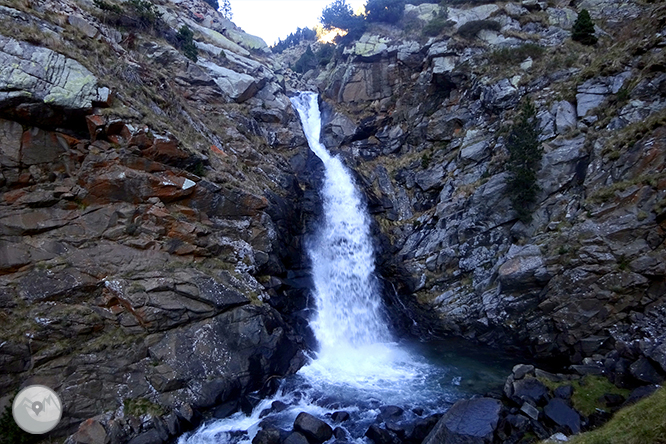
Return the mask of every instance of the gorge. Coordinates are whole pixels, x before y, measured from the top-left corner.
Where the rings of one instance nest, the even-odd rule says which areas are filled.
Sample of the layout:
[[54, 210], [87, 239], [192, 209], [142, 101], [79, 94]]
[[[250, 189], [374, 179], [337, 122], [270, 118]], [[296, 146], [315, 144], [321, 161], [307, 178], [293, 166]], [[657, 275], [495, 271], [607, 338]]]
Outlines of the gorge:
[[[522, 356], [516, 360], [582, 378], [598, 375], [627, 390], [662, 384], [666, 370], [665, 142], [666, 76], [663, 60], [666, 12], [663, 4], [637, 0], [406, 3], [397, 23], [371, 22], [362, 35], [324, 55], [322, 42], [303, 41], [278, 53], [237, 27], [201, 0], [94, 2], [82, 0], [2, 0], [0, 9], [0, 392], [5, 406], [19, 387], [39, 383], [55, 389], [66, 412], [52, 436], [73, 443], [169, 442], [209, 420], [259, 413], [257, 404], [285, 395], [282, 379], [317, 377], [313, 352], [344, 366], [330, 342], [388, 343], [456, 337]], [[585, 413], [581, 426], [562, 426], [548, 416], [556, 387], [532, 400], [519, 396], [527, 385], [545, 384], [546, 372], [526, 366], [517, 366], [496, 398], [505, 404], [491, 433], [478, 439], [503, 442], [593, 426], [595, 415]], [[507, 190], [510, 131], [526, 98], [534, 104], [542, 157], [536, 173], [539, 190], [530, 221], [519, 220]], [[348, 224], [357, 254], [366, 258], [361, 275], [351, 264], [331, 271], [331, 258], [316, 252], [327, 212]], [[331, 154], [311, 151], [291, 99], [301, 90], [320, 92], [321, 140]], [[333, 192], [346, 205], [366, 207], [370, 215], [353, 217], [326, 194], [330, 163], [335, 163], [359, 189]], [[573, 24], [582, 8], [590, 12], [599, 42], [590, 47], [571, 40]], [[312, 307], [325, 307], [321, 293], [353, 293], [383, 295], [355, 307], [336, 301], [313, 317]], [[335, 310], [371, 313], [369, 319], [343, 324]], [[296, 73], [296, 65], [310, 49], [317, 59]], [[186, 51], [184, 26], [191, 30], [196, 55]], [[347, 240], [328, 246], [345, 257]]]

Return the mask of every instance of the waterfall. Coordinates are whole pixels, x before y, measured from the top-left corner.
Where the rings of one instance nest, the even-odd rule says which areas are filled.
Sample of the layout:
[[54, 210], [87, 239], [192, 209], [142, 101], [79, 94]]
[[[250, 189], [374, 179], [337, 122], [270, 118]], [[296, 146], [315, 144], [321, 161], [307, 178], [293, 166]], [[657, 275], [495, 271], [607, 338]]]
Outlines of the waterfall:
[[[195, 432], [186, 434], [179, 438], [178, 444], [250, 444], [263, 424], [270, 424], [282, 430], [291, 430], [298, 414], [304, 411], [324, 419], [333, 412], [343, 410], [350, 414], [350, 419], [339, 425], [351, 442], [364, 442], [364, 436], [370, 425], [377, 423], [381, 406], [396, 405], [404, 407], [404, 421], [416, 421], [419, 414], [409, 410], [410, 406], [419, 406], [426, 415], [441, 412], [460, 396], [458, 392], [461, 381], [469, 376], [448, 365], [452, 355], [441, 349], [433, 353], [414, 353], [421, 345], [394, 342], [383, 314], [379, 283], [375, 275], [374, 254], [370, 232], [370, 220], [363, 200], [348, 169], [320, 143], [321, 122], [317, 94], [307, 92], [291, 99], [294, 107], [299, 113], [310, 148], [324, 162], [325, 178], [320, 191], [323, 203], [323, 218], [306, 252], [311, 260], [316, 314], [310, 323], [319, 344], [319, 349], [313, 359], [295, 374], [286, 378], [273, 398], [262, 400], [248, 416], [240, 411], [227, 418], [209, 422]], [[279, 401], [284, 408], [274, 409], [273, 401]], [[492, 379], [485, 373], [477, 379], [484, 381]], [[505, 370], [501, 375], [498, 386], [504, 382]]]
[[325, 355], [331, 351], [358, 348], [391, 340], [388, 328], [382, 314], [382, 305], [378, 281], [375, 275], [374, 254], [369, 228], [370, 222], [365, 205], [350, 173], [338, 157], [331, 156], [320, 140], [321, 121], [317, 93], [304, 92], [290, 100], [298, 112], [311, 150], [322, 160], [325, 168], [325, 176], [321, 192], [323, 203], [323, 223], [308, 250], [308, 254], [311, 261], [317, 315], [311, 322], [311, 326], [320, 345], [320, 354]]

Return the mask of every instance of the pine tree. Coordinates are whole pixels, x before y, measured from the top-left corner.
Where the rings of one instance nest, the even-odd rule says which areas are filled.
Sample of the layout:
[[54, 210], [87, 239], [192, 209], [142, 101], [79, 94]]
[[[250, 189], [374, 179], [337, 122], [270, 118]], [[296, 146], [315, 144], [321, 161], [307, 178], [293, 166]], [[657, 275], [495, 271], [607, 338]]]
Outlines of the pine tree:
[[219, 11], [222, 15], [224, 17], [229, 20], [232, 20], [233, 15], [230, 3], [230, 0], [222, 0], [222, 2], [220, 6]]
[[524, 104], [519, 117], [512, 127], [508, 136], [507, 145], [509, 156], [507, 167], [509, 178], [507, 182], [507, 191], [511, 200], [513, 208], [517, 213], [519, 219], [525, 223], [529, 223], [532, 219], [532, 209], [540, 189], [537, 182], [537, 172], [541, 162], [542, 152], [538, 138], [539, 134], [538, 122], [534, 105], [528, 100]]
[[579, 14], [572, 28], [572, 39], [586, 45], [592, 45], [596, 44], [598, 39], [594, 34], [595, 32], [594, 25], [588, 11], [584, 8]]

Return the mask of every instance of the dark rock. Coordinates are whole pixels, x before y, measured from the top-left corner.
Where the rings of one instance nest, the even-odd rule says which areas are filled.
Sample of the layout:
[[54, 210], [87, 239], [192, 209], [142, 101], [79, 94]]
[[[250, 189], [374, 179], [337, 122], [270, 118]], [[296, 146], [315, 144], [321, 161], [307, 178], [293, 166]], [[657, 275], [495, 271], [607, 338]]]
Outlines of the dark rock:
[[238, 400], [235, 399], [224, 403], [216, 407], [212, 412], [212, 416], [219, 419], [225, 418], [229, 416], [238, 410]]
[[502, 403], [498, 400], [487, 398], [475, 398], [477, 399], [461, 400], [457, 402], [445, 413], [431, 432], [422, 443], [425, 444], [433, 444], [445, 442], [455, 443], [460, 442], [475, 442], [482, 443], [491, 442], [493, 438], [493, 433], [499, 421], [499, 414], [502, 408]]
[[666, 340], [646, 352], [646, 356], [659, 365], [662, 371], [666, 373]]
[[557, 398], [567, 400], [571, 399], [572, 396], [574, 391], [573, 386], [569, 385], [561, 385], [563, 386], [559, 386], [553, 391], [553, 395]]
[[401, 442], [397, 435], [392, 432], [382, 428], [377, 425], [373, 424], [369, 428], [364, 435], [371, 440], [376, 444], [400, 444]]
[[349, 413], [344, 411], [335, 411], [331, 416], [332, 420], [337, 423], [343, 422], [348, 420], [350, 417]]
[[399, 423], [391, 421], [386, 421], [385, 426], [387, 430], [395, 434], [399, 439], [404, 440], [410, 433], [411, 427], [408, 425], [403, 423]]
[[393, 406], [383, 406], [380, 408], [381, 416], [384, 420], [389, 419], [396, 419], [402, 416], [404, 411], [401, 407], [391, 405]]
[[331, 438], [333, 434], [332, 428], [323, 421], [305, 412], [301, 412], [297, 417], [294, 423], [294, 430], [303, 434], [313, 444], [319, 444]]
[[302, 434], [297, 432], [293, 432], [284, 440], [283, 444], [310, 444], [307, 438]]
[[525, 402], [521, 407], [520, 411], [524, 413], [529, 417], [534, 420], [538, 420], [539, 416], [539, 410], [534, 406], [527, 402]]
[[632, 364], [631, 363], [630, 369], [631, 375], [640, 381], [651, 384], [659, 384], [665, 379], [650, 362], [646, 357], [642, 357]]
[[528, 374], [534, 373], [533, 372], [535, 367], [533, 365], [519, 364], [515, 366], [514, 366], [512, 371], [514, 379], [517, 380], [521, 379]]
[[333, 431], [333, 437], [335, 437], [337, 441], [338, 440], [346, 440], [347, 438], [347, 433], [344, 429], [340, 427], [336, 427]]
[[619, 394], [610, 393], [606, 393], [600, 398], [600, 402], [602, 402], [608, 407], [615, 407], [621, 405], [626, 401], [625, 397]]
[[413, 427], [411, 431], [406, 438], [405, 441], [411, 443], [422, 443], [424, 440], [433, 429], [439, 420], [441, 416], [439, 415], [433, 415], [426, 418], [422, 418], [418, 419], [414, 422]]
[[651, 395], [657, 390], [658, 386], [656, 385], [650, 385], [646, 386], [639, 387], [633, 390], [630, 394], [623, 406], [627, 406], [635, 403], [642, 399]]
[[143, 433], [142, 433], [129, 441], [128, 444], [160, 444], [164, 442], [159, 432], [155, 428], [148, 431]]
[[574, 434], [579, 433], [581, 429], [581, 419], [579, 414], [569, 406], [567, 404], [563, 399], [555, 398], [548, 403], [544, 409], [545, 416], [559, 426], [567, 427]]
[[259, 430], [253, 439], [251, 444], [280, 444], [281, 440], [281, 434], [280, 430], [276, 428], [269, 427], [267, 428], [263, 428]]
[[420, 407], [416, 407], [411, 410], [414, 414], [418, 416], [422, 416], [424, 412], [424, 409]]
[[518, 380], [513, 383], [513, 396], [514, 396], [520, 399], [532, 399], [539, 405], [545, 405], [548, 401], [548, 388], [536, 378], [526, 377], [526, 378]]
[[75, 443], [79, 444], [108, 444], [109, 438], [105, 429], [97, 420], [89, 419], [81, 423], [77, 432], [72, 437]]

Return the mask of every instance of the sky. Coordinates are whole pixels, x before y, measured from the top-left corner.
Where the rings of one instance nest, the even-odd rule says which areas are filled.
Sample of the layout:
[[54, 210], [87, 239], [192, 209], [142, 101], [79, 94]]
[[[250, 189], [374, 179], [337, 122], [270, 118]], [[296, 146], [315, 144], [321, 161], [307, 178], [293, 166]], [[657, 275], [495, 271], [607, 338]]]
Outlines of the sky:
[[[230, 0], [233, 15], [232, 21], [246, 32], [263, 38], [269, 46], [275, 44], [279, 38], [283, 39], [298, 28], [313, 27], [318, 25], [322, 10], [333, 2], [333, 0]], [[354, 10], [366, 3], [366, 0], [347, 0]]]

